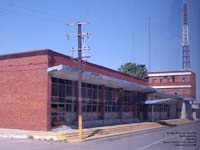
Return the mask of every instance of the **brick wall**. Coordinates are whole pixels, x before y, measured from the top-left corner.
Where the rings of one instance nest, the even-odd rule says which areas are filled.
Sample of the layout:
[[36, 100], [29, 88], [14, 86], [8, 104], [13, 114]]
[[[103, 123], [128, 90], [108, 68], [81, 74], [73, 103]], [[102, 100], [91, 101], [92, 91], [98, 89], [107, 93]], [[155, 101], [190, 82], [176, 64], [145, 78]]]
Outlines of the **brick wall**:
[[196, 77], [195, 73], [192, 73], [192, 74], [191, 78], [192, 76], [191, 82], [192, 86], [191, 93], [192, 98], [196, 98]]
[[[196, 98], [196, 78], [195, 73], [191, 72], [191, 75], [180, 75], [162, 76], [150, 76], [149, 79], [149, 85], [152, 86], [183, 86], [187, 85], [186, 86], [190, 85], [192, 87], [176, 88], [160, 88], [161, 91], [167, 92], [173, 94], [177, 94], [185, 97], [192, 98]], [[170, 72], [155, 72], [152, 74], [163, 73], [180, 73], [183, 71], [179, 71], [175, 72], [174, 71]], [[189, 72], [191, 71], [186, 71]]]
[[[77, 67], [77, 63], [69, 57], [52, 51], [47, 49], [47, 50], [34, 51], [3, 55], [0, 55], [0, 120], [0, 128], [12, 128], [32, 130], [49, 130], [51, 127], [51, 79], [47, 72], [48, 67], [57, 65], [62, 64], [68, 65], [73, 67]], [[91, 63], [87, 63], [84, 67], [87, 70], [105, 75], [110, 76], [124, 80], [141, 84], [146, 85], [149, 83], [145, 80], [130, 76], [111, 69], [96, 65]]]
[[[87, 64], [83, 64], [83, 66], [84, 70], [85, 70], [102, 74], [108, 76], [114, 77], [119, 79], [126, 80], [132, 82], [141, 84], [146, 85], [148, 85], [148, 81], [146, 80], [135, 77], [133, 77], [129, 75], [122, 73], [118, 71], [117, 71], [104, 67], [95, 64], [89, 63], [85, 63]], [[49, 58], [50, 64], [50, 66], [53, 66], [62, 64], [74, 67], [77, 67], [78, 63], [74, 60], [69, 57], [65, 56], [61, 54], [55, 53], [51, 53]]]
[[48, 59], [47, 55], [41, 55], [39, 56], [32, 56], [17, 58], [1, 59], [0, 62], [0, 122], [0, 128], [16, 128], [20, 129], [41, 130], [48, 130], [50, 127], [50, 115], [49, 117], [50, 112], [48, 104], [49, 104], [48, 93], [48, 76], [47, 71], [48, 63]]
[[182, 76], [174, 76], [174, 78], [170, 77], [161, 77], [163, 76], [159, 77], [160, 76], [156, 77], [150, 77], [149, 82], [150, 85], [152, 86], [167, 85], [190, 85], [191, 83], [191, 78], [192, 80], [191, 76], [187, 76], [186, 75]]
[[190, 98], [192, 98], [192, 93], [191, 95], [192, 91], [191, 93], [192, 89], [190, 88], [177, 88], [171, 89], [165, 88], [167, 89], [160, 89], [160, 91], [166, 92], [171, 94], [175, 94]]

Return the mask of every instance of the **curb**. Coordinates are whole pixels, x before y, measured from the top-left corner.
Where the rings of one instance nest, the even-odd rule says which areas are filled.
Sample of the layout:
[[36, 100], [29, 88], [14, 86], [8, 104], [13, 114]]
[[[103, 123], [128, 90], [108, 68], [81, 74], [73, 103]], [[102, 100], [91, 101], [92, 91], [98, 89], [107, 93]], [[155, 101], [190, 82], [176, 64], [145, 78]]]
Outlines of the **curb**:
[[131, 134], [143, 131], [154, 130], [152, 129], [164, 128], [162, 127], [151, 127], [153, 128], [149, 128], [137, 130], [129, 131], [121, 132], [113, 134], [108, 134], [104, 135], [100, 136], [102, 135], [99, 136], [87, 139], [83, 139], [84, 142], [95, 140], [109, 137], [121, 136], [122, 135]]
[[79, 143], [84, 141], [86, 140], [78, 138], [76, 139], [68, 139], [67, 142], [72, 143]]
[[[70, 139], [65, 140], [70, 143], [74, 143], [85, 142], [94, 140], [99, 139], [110, 137], [118, 136], [122, 135], [135, 133], [143, 131], [147, 131], [155, 129], [159, 129], [164, 128], [166, 127], [161, 125], [156, 125], [158, 126], [144, 128], [140, 129], [127, 131], [121, 132], [117, 132], [112, 134], [111, 132], [111, 134], [109, 133], [107, 134], [94, 136], [90, 138], [86, 138], [80, 139], [79, 138], [75, 139], [76, 138]], [[183, 125], [191, 123], [192, 122], [186, 122], [182, 123], [178, 123], [175, 125], [179, 126], [177, 125]], [[173, 122], [172, 124], [174, 124]]]
[[[122, 135], [134, 133], [142, 131], [146, 131], [150, 130], [165, 127], [163, 126], [158, 125], [151, 127], [137, 128], [133, 130], [119, 132], [111, 133], [104, 134], [96, 135], [89, 137], [85, 137], [82, 139], [81, 139], [78, 137], [67, 137], [67, 135], [66, 134], [52, 133], [35, 133], [26, 135], [22, 134], [0, 134], [0, 137], [4, 138], [19, 139], [32, 139], [39, 140], [60, 141], [72, 143], [77, 143], [94, 140], [102, 138], [117, 136]], [[182, 123], [174, 123], [177, 125], [182, 125], [187, 124], [192, 122], [184, 122]], [[174, 124], [173, 122], [170, 123]]]
[[33, 134], [27, 135], [30, 137], [28, 138], [39, 140], [46, 140], [61, 141], [66, 141], [67, 140], [65, 135], [61, 134], [49, 134], [43, 133], [45, 134], [39, 133], [41, 134]]
[[30, 137], [27, 135], [13, 134], [0, 134], [0, 137], [3, 138], [16, 139], [27, 139]]
[[[154, 127], [144, 128], [142, 129], [129, 131], [114, 133], [115, 134], [110, 134], [100, 135], [95, 137], [95, 136], [91, 138], [88, 138], [84, 139], [83, 137], [82, 141], [79, 142], [85, 142], [94, 140], [101, 139], [109, 137], [121, 136], [122, 135], [131, 134], [143, 131], [148, 131], [156, 129], [158, 129], [167, 128], [164, 126], [156, 126]], [[187, 122], [185, 123], [177, 124], [177, 126], [180, 125], [184, 125], [189, 124], [192, 122]], [[71, 143], [73, 143], [72, 141]]]
[[89, 138], [85, 138], [81, 139], [77, 137], [76, 139], [74, 138], [65, 140], [67, 141], [65, 142], [73, 143], [77, 143], [90, 141], [100, 139], [109, 137], [113, 137], [122, 135], [135, 133], [138, 132], [151, 130], [161, 128], [165, 128], [162, 126], [155, 126], [157, 127], [153, 127], [136, 130], [129, 131], [119, 132], [111, 134], [107, 133], [109, 134], [100, 135], [98, 135], [95, 137], [96, 136]]

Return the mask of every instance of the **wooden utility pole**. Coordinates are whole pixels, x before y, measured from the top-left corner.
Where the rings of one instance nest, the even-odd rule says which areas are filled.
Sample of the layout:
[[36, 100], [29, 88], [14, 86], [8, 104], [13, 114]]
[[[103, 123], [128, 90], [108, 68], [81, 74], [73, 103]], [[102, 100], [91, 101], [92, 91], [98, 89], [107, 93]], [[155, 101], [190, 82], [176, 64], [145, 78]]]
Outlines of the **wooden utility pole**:
[[78, 23], [78, 66], [79, 70], [78, 79], [78, 130], [79, 136], [82, 140], [82, 32], [81, 30], [82, 24]]
[[[89, 58], [89, 56], [86, 56], [82, 57], [82, 51], [87, 50], [91, 49], [90, 48], [86, 48], [82, 46], [82, 42], [86, 35], [87, 39], [89, 37], [89, 33], [82, 33], [82, 25], [87, 24], [89, 23], [83, 22], [76, 22], [78, 23], [70, 24], [66, 24], [69, 25], [77, 25], [78, 27], [78, 35], [76, 36], [75, 37], [79, 37], [77, 38], [78, 40], [78, 50], [77, 48], [78, 54], [78, 59], [77, 57], [78, 63], [78, 70], [79, 68], [78, 77], [78, 134], [80, 139], [82, 139], [83, 136], [82, 131], [83, 126], [82, 107], [82, 75], [83, 71], [82, 62], [83, 64], [82, 58]], [[73, 37], [75, 36], [73, 36], [67, 35], [68, 39], [71, 37]], [[77, 49], [73, 49], [71, 50], [75, 50]]]

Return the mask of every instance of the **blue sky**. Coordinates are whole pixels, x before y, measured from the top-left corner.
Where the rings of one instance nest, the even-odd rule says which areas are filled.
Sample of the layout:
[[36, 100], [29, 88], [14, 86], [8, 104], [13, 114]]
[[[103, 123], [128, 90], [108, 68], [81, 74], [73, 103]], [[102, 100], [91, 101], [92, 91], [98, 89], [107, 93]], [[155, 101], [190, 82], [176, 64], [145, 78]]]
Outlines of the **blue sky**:
[[[88, 61], [114, 69], [117, 69], [120, 65], [130, 61], [146, 65], [148, 69], [148, 17], [151, 16], [151, 71], [181, 70], [181, 58], [182, 50], [181, 45], [182, 31], [181, 8], [183, 0], [97, 0], [40, 0], [0, 0], [0, 28], [0, 54], [30, 50], [48, 48], [71, 56], [72, 52], [70, 51], [71, 47], [76, 47], [76, 39], [67, 40], [66, 34], [76, 34], [76, 27], [69, 27], [64, 24], [80, 21], [87, 21], [91, 23], [83, 27], [83, 31], [91, 33], [91, 37], [85, 42], [92, 48], [88, 53], [91, 57]], [[199, 17], [200, 11], [200, 1], [196, 0], [186, 0], [189, 7], [189, 20], [191, 59], [191, 63], [192, 69], [197, 75], [198, 96], [200, 96], [200, 47], [200, 21]]]

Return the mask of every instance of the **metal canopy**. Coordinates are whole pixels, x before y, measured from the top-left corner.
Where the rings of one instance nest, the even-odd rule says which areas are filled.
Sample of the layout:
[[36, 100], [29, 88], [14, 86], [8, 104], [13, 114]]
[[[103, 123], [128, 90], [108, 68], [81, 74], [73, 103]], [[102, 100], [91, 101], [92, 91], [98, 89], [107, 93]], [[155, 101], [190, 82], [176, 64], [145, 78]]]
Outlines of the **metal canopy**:
[[194, 100], [190, 98], [180, 97], [178, 98], [171, 98], [161, 99], [147, 100], [146, 99], [145, 104], [149, 105], [156, 104], [161, 104], [162, 103], [167, 104], [177, 102], [181, 102], [190, 103]]
[[[88, 71], [84, 71], [83, 74], [83, 82], [99, 85], [103, 85], [115, 88], [122, 88], [126, 90], [130, 90], [143, 92], [147, 93], [156, 92], [156, 89], [155, 89], [151, 87], [136, 83], [125, 80], [118, 79], [113, 77], [104, 75], [97, 73]], [[57, 66], [49, 67], [48, 69], [48, 73], [53, 77], [64, 79], [71, 80], [75, 81], [78, 80], [78, 73], [81, 71], [77, 68], [65, 65], [59, 65]]]
[[167, 99], [162, 99], [150, 100], [146, 100], [145, 103], [146, 105], [159, 104], [168, 104], [173, 103], [181, 100], [177, 99], [173, 99], [169, 98]]
[[200, 101], [199, 100], [195, 100], [194, 98], [193, 104], [200, 104]]
[[200, 101], [195, 100], [193, 101], [192, 102], [192, 109], [200, 110]]

